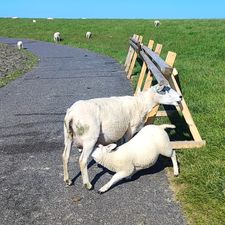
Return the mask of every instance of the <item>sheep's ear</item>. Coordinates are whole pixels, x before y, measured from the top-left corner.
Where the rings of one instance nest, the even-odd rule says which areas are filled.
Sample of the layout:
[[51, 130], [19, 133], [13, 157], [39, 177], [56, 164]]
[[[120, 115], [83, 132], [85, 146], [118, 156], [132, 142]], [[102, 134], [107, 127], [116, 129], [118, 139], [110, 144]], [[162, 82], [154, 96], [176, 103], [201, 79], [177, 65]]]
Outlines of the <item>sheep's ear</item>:
[[117, 147], [117, 144], [113, 143], [111, 145], [110, 143], [107, 147], [107, 152], [110, 152]]
[[160, 81], [158, 85], [156, 87], [157, 92], [158, 92], [162, 91], [165, 85], [166, 84], [162, 81]]

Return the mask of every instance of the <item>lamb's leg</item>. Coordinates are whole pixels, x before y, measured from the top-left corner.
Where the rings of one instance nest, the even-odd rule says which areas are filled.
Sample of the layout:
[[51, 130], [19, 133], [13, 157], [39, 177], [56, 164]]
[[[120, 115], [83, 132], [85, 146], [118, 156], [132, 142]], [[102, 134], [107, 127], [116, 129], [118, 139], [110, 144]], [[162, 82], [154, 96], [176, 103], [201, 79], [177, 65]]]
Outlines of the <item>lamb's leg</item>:
[[134, 172], [132, 171], [119, 171], [121, 172], [117, 172], [116, 175], [115, 173], [109, 182], [105, 184], [102, 188], [99, 189], [98, 193], [101, 193], [99, 194], [106, 192], [111, 186], [124, 178], [128, 177], [129, 176]]
[[87, 168], [87, 163], [89, 156], [90, 156], [96, 142], [97, 141], [93, 141], [91, 142], [87, 143], [89, 144], [84, 144], [83, 149], [83, 150], [79, 159], [80, 168], [82, 176], [83, 182], [84, 187], [90, 190], [92, 187], [91, 182], [90, 184]]
[[176, 176], [180, 175], [179, 174], [179, 170], [177, 162], [175, 150], [173, 150], [171, 158], [173, 166], [174, 174]]
[[72, 138], [69, 137], [69, 135], [65, 135], [65, 146], [64, 151], [62, 155], [63, 162], [64, 176], [64, 181], [65, 181], [67, 185], [71, 185], [72, 183], [73, 182], [69, 179], [68, 166], [68, 162], [70, 154], [70, 153], [72, 146]]

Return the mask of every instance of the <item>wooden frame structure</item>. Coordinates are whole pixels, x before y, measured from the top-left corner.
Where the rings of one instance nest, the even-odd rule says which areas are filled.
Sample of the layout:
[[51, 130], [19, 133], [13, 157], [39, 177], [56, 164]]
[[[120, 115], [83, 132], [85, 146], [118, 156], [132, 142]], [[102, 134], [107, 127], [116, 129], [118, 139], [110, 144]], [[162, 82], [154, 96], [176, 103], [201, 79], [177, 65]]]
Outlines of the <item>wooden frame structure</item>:
[[[153, 51], [154, 40], [149, 40], [148, 46], [143, 45], [142, 41], [144, 37], [134, 34], [132, 38], [130, 38], [129, 44], [130, 44], [128, 52], [125, 63], [125, 70], [127, 73], [127, 78], [130, 79], [138, 57], [143, 61], [143, 62], [136, 89], [134, 96], [138, 90], [145, 90], [151, 87], [154, 79], [158, 82], [162, 82], [171, 86], [175, 90], [179, 93], [182, 94], [176, 78], [178, 78], [178, 74], [177, 70], [173, 67], [176, 57], [176, 53], [169, 51], [165, 60], [165, 61], [159, 56], [161, 52], [162, 48], [162, 44], [157, 44], [155, 50]], [[164, 110], [159, 111], [159, 106], [154, 107], [147, 117], [146, 119], [146, 123], [149, 124], [153, 123], [156, 117], [164, 117], [162, 116], [172, 117], [174, 113], [182, 114], [193, 140], [177, 140], [171, 141], [173, 149], [198, 148], [203, 146], [207, 143], [201, 137], [192, 117], [185, 100], [184, 96], [179, 106], [176, 106], [175, 110], [169, 110], [164, 107]]]

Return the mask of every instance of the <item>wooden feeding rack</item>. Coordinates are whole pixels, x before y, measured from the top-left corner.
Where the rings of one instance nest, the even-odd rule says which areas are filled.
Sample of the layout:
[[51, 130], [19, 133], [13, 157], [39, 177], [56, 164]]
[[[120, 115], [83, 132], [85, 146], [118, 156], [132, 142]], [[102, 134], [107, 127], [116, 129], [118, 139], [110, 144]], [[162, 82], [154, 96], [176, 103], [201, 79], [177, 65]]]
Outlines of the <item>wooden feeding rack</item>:
[[130, 79], [132, 74], [138, 58], [140, 58], [143, 62], [136, 89], [134, 96], [138, 90], [145, 90], [151, 87], [154, 79], [159, 83], [163, 83], [168, 84], [175, 90], [183, 96], [183, 98], [180, 104], [172, 109], [164, 106], [164, 110], [159, 110], [159, 106], [154, 107], [148, 115], [146, 119], [146, 124], [150, 124], [153, 123], [156, 117], [167, 117], [175, 123], [176, 123], [176, 119], [173, 118], [174, 114], [180, 115], [182, 114], [184, 119], [185, 125], [188, 129], [192, 137], [192, 140], [172, 140], [171, 142], [174, 149], [193, 148], [198, 148], [203, 146], [207, 143], [201, 137], [199, 132], [195, 124], [191, 114], [177, 81], [178, 79], [178, 74], [177, 70], [173, 67], [176, 57], [176, 53], [169, 51], [165, 60], [165, 62], [160, 56], [162, 48], [162, 44], [157, 44], [154, 51], [153, 50], [154, 40], [149, 40], [148, 46], [143, 45], [142, 41], [144, 37], [134, 34], [132, 38], [130, 38], [129, 43], [129, 48], [128, 52], [124, 66], [127, 73], [127, 78]]

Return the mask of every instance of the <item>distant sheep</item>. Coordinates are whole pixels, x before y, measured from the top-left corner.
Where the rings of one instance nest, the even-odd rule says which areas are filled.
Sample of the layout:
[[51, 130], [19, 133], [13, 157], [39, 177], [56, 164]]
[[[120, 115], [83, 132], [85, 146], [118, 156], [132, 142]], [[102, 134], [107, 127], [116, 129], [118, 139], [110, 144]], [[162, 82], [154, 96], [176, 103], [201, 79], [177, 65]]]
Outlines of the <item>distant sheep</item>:
[[154, 23], [155, 27], [159, 27], [161, 24], [162, 23], [158, 20], [155, 20]]
[[33, 20], [33, 23], [36, 23], [36, 20]]
[[86, 38], [89, 39], [92, 37], [92, 33], [91, 32], [87, 32], [86, 34]]
[[181, 101], [182, 97], [174, 90], [167, 85], [158, 84], [148, 89], [147, 91], [141, 92], [134, 96], [124, 96], [105, 98], [99, 98], [87, 100], [81, 100], [74, 103], [67, 111], [64, 121], [64, 151], [62, 156], [63, 160], [64, 178], [65, 183], [71, 186], [72, 182], [69, 178], [68, 167], [68, 162], [73, 141], [76, 147], [82, 149], [82, 152], [79, 161], [84, 186], [88, 189], [93, 188], [89, 180], [87, 169], [87, 161], [92, 152], [95, 145], [98, 144], [109, 144], [115, 142], [123, 138], [127, 141], [144, 126], [147, 115], [151, 111], [153, 107], [159, 104], [176, 105]]
[[172, 149], [170, 141], [168, 136], [164, 129], [167, 128], [175, 128], [175, 125], [148, 125], [141, 129], [131, 140], [124, 144], [116, 148], [116, 144], [111, 144], [107, 146], [100, 145], [93, 151], [92, 156], [95, 161], [108, 169], [116, 173], [109, 182], [99, 189], [99, 193], [105, 192], [114, 184], [123, 179], [132, 175], [137, 171], [148, 168], [154, 165], [158, 158], [160, 154], [167, 157], [171, 157], [174, 171], [174, 175], [178, 176], [178, 168], [175, 151]]
[[18, 41], [17, 44], [17, 48], [19, 49], [23, 49], [23, 42], [22, 41]]
[[61, 41], [61, 34], [58, 32], [54, 33], [54, 36], [53, 37], [55, 42], [57, 42]]

